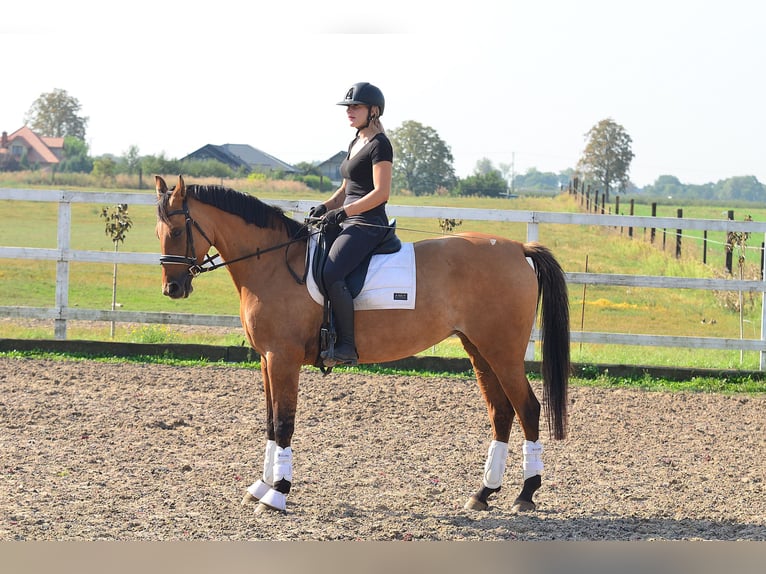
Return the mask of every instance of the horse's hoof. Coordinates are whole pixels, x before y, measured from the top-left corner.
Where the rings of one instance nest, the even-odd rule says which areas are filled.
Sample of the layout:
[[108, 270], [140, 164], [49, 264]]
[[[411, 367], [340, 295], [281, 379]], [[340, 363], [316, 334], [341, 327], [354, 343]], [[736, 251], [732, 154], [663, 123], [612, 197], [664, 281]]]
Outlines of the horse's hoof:
[[536, 506], [534, 502], [520, 499], [516, 499], [511, 509], [512, 512], [520, 513], [521, 512], [531, 512], [536, 510]]
[[484, 502], [480, 500], [475, 496], [471, 496], [464, 505], [464, 509], [469, 510], [486, 511], [489, 507], [488, 503]]
[[243, 506], [247, 506], [246, 505], [259, 502], [259, 499], [254, 496], [248, 492], [246, 492], [241, 502], [242, 507]]
[[259, 502], [257, 506], [255, 507], [254, 514], [257, 515], [269, 513], [273, 513], [286, 514], [286, 510], [281, 510], [265, 504]]

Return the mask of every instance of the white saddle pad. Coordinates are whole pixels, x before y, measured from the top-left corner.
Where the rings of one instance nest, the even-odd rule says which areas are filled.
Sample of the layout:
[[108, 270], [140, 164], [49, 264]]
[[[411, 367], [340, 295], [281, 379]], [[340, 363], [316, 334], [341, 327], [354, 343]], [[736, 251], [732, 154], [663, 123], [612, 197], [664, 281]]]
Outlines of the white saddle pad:
[[[416, 273], [414, 249], [413, 243], [402, 242], [402, 247], [398, 252], [391, 254], [377, 254], [372, 256], [362, 291], [354, 300], [354, 310], [391, 309], [414, 309], [416, 294]], [[306, 282], [310, 294], [317, 304], [323, 305], [324, 299], [313, 277], [313, 273], [309, 271]], [[309, 270], [311, 270], [316, 242], [316, 237], [312, 236], [308, 247], [310, 252]]]

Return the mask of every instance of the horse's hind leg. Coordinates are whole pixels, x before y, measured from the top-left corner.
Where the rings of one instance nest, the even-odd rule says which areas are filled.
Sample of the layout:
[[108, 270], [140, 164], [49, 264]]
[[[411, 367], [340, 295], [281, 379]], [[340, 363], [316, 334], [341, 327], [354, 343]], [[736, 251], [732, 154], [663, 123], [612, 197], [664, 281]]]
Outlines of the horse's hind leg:
[[517, 365], [509, 365], [502, 371], [496, 366], [495, 371], [506, 395], [512, 404], [525, 438], [522, 448], [523, 489], [514, 502], [512, 509], [516, 511], [530, 511], [536, 508], [533, 498], [534, 493], [541, 487], [541, 474], [543, 469], [542, 454], [542, 445], [539, 439], [539, 425], [541, 406], [532, 389], [526, 376], [523, 360], [519, 360]]
[[487, 510], [489, 506], [488, 501], [489, 496], [500, 490], [506, 465], [510, 430], [514, 415], [513, 407], [504, 392], [495, 374], [473, 344], [461, 335], [461, 339], [472, 363], [479, 387], [485, 399], [493, 434], [493, 439], [490, 444], [482, 480], [482, 485], [477, 492], [472, 495], [465, 504], [465, 509], [480, 510]]
[[515, 413], [518, 417], [525, 439], [522, 447], [524, 487], [511, 508], [517, 511], [535, 510], [535, 504], [532, 497], [541, 484], [542, 461], [541, 457], [542, 446], [539, 440], [539, 427], [540, 405], [527, 380], [522, 360], [519, 367], [510, 369], [505, 375], [503, 384], [485, 358], [471, 342], [461, 336], [465, 348], [470, 358], [476, 374], [478, 383], [486, 400], [493, 431], [493, 440], [490, 445], [485, 466], [482, 486], [475, 494], [471, 496], [465, 506], [468, 509], [485, 510], [489, 507], [487, 500], [490, 495], [500, 490], [506, 463], [511, 424]]

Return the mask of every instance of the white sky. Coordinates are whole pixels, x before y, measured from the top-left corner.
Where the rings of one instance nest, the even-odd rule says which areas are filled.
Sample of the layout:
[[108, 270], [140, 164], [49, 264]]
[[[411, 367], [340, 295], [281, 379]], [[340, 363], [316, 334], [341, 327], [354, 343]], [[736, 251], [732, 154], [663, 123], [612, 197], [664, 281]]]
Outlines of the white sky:
[[346, 148], [353, 134], [338, 103], [351, 83], [367, 80], [381, 87], [388, 101], [382, 123], [390, 130], [411, 119], [433, 128], [452, 150], [457, 176], [470, 176], [480, 158], [513, 165], [518, 174], [532, 168], [556, 172], [575, 166], [584, 148], [586, 131], [606, 117], [622, 125], [633, 140], [632, 181], [643, 187], [663, 174], [676, 175], [683, 183], [705, 183], [740, 175], [753, 175], [766, 184], [766, 43], [766, 2], [751, 0], [479, 0], [457, 2], [301, 0], [246, 2], [225, 0], [209, 3], [135, 0], [127, 3], [38, 0], [6, 3], [0, 15], [1, 58], [0, 131], [16, 131], [36, 98], [59, 87], [81, 103], [81, 115], [88, 117], [87, 138], [92, 155], [123, 154], [134, 144], [142, 155], [163, 153], [177, 159], [207, 144], [248, 144], [290, 163], [323, 160]]

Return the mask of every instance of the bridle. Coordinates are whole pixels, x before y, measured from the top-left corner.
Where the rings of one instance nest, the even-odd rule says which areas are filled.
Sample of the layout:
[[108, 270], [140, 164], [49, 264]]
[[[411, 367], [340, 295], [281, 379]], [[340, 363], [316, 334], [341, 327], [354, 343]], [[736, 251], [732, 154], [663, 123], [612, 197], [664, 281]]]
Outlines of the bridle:
[[213, 244], [202, 228], [190, 215], [187, 199], [185, 197], [181, 208], [167, 213], [166, 218], [176, 215], [181, 215], [185, 216], [186, 242], [186, 255], [160, 255], [160, 265], [187, 265], [189, 274], [194, 278], [203, 273], [217, 269], [253, 257], [259, 259], [262, 255], [285, 247], [285, 263], [294, 279], [300, 284], [305, 283], [306, 273], [301, 277], [290, 267], [288, 259], [289, 246], [303, 239], [297, 236], [289, 240], [262, 250], [258, 247], [255, 252], [231, 260], [214, 263], [215, 259], [220, 257], [219, 252], [213, 255], [207, 254], [199, 265], [195, 256], [194, 241], [192, 228], [196, 228], [212, 248]]

